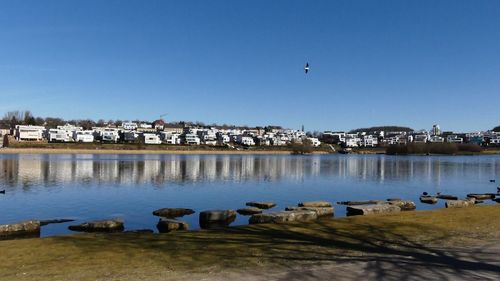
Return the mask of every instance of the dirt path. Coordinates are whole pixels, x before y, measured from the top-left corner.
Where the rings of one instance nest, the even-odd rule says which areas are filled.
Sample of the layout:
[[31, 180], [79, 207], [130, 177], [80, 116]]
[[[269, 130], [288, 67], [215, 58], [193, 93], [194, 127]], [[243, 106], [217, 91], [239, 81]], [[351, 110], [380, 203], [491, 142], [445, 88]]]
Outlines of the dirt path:
[[407, 256], [388, 255], [370, 256], [360, 256], [356, 261], [349, 257], [343, 262], [341, 257], [339, 261], [318, 265], [306, 264], [298, 266], [263, 271], [259, 269], [240, 272], [227, 272], [196, 274], [185, 276], [177, 276], [178, 280], [223, 281], [237, 280], [248, 281], [274, 280], [278, 281], [333, 280], [428, 280], [500, 280], [500, 244], [496, 242], [491, 242], [468, 248], [461, 248], [433, 249], [431, 255], [422, 257], [430, 253], [417, 253]]

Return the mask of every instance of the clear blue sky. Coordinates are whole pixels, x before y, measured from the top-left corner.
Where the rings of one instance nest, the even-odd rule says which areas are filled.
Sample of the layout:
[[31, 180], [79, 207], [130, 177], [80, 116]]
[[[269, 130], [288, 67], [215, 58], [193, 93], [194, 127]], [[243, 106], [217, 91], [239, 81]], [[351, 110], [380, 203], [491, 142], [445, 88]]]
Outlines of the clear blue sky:
[[[165, 120], [183, 120], [251, 125], [275, 124], [296, 129], [305, 124], [306, 130], [342, 130], [375, 125], [404, 125], [419, 129], [430, 129], [433, 123], [439, 123], [443, 129], [461, 131], [490, 129], [500, 123], [500, 1], [419, 1], [288, 1], [90, 1], [29, 1], [0, 1], [0, 114], [9, 110], [31, 110], [36, 116], [54, 116], [72, 119], [144, 119], [153, 120], [163, 113], [169, 113]], [[302, 68], [307, 60], [311, 66], [310, 74], [305, 75]]]

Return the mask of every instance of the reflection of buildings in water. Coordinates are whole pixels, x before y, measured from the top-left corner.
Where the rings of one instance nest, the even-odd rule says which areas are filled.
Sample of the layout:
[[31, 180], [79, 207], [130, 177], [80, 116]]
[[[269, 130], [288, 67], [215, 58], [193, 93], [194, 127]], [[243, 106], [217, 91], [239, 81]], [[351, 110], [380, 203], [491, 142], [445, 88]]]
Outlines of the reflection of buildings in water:
[[410, 157], [362, 156], [358, 155], [333, 157], [313, 156], [308, 157], [247, 155], [172, 155], [153, 157], [139, 157], [135, 158], [117, 157], [101, 158], [92, 154], [86, 157], [62, 158], [56, 155], [32, 157], [20, 156], [0, 159], [0, 183], [27, 186], [39, 183], [50, 185], [69, 183], [102, 184], [142, 184], [151, 183], [158, 186], [171, 182], [186, 182], [227, 180], [238, 181], [256, 180], [273, 181], [283, 180], [302, 181], [307, 177], [321, 176], [343, 178], [355, 178], [363, 180], [374, 180], [380, 182], [398, 180], [424, 180], [439, 187], [443, 176], [470, 174], [472, 176], [498, 174], [500, 160], [477, 163], [456, 160], [459, 158], [449, 158], [445, 160], [427, 157]]

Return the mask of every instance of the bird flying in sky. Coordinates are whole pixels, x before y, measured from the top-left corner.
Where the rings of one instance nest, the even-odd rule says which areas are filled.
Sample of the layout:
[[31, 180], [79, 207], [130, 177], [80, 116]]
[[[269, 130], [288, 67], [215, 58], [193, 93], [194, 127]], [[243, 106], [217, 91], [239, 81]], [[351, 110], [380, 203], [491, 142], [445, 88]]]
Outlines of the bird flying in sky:
[[309, 65], [307, 61], [306, 64], [304, 68], [305, 73], [307, 74], [309, 71]]

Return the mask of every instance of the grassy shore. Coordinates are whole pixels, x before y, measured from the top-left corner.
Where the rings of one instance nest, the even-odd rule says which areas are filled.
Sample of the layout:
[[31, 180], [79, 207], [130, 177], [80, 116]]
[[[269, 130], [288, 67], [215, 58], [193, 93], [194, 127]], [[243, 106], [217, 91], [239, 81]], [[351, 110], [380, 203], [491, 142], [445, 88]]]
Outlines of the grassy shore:
[[[395, 214], [322, 220], [314, 223], [281, 225], [254, 225], [230, 228], [226, 230], [180, 232], [165, 234], [83, 234], [36, 239], [0, 241], [0, 280], [174, 280], [191, 279], [195, 276], [247, 271], [257, 274], [273, 269], [326, 264], [377, 260], [388, 256], [392, 259], [418, 263], [436, 263], [441, 270], [456, 263], [465, 266], [475, 266], [459, 259], [446, 254], [443, 248], [471, 247], [500, 239], [500, 205], [458, 209], [442, 209], [430, 211], [407, 212]], [[500, 266], [485, 268], [489, 270], [499, 270]], [[405, 270], [411, 270], [412, 264], [407, 264]], [[446, 255], [446, 259], [440, 260], [441, 255]]]

